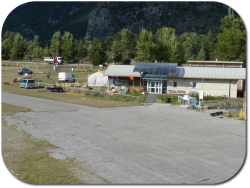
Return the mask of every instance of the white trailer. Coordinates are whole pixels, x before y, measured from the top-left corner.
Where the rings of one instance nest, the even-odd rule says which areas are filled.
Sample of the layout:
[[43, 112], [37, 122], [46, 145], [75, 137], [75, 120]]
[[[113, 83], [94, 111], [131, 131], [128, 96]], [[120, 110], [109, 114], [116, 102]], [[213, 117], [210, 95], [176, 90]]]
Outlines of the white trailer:
[[56, 57], [44, 57], [44, 61], [46, 61], [46, 63], [51, 64], [53, 64], [58, 63], [59, 65], [63, 64], [64, 60], [63, 62], [63, 57], [59, 57], [55, 56]]

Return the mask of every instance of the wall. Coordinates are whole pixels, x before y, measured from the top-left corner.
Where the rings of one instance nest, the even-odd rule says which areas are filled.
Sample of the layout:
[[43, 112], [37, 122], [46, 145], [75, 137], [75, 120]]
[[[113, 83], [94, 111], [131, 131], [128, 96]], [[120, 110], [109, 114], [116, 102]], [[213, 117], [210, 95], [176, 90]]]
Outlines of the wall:
[[[132, 92], [133, 86], [133, 80], [132, 80], [128, 77], [118, 77], [119, 89], [121, 86], [121, 82], [122, 80], [126, 80], [126, 85], [127, 89], [130, 88], [130, 92]], [[134, 88], [135, 92], [140, 92], [140, 77], [134, 77]], [[143, 89], [143, 81], [141, 78], [141, 89]], [[109, 75], [109, 81], [111, 78], [115, 78], [113, 79], [117, 80], [117, 77], [111, 77]]]
[[[199, 93], [199, 90], [204, 90], [204, 95], [209, 95], [216, 96], [224, 95], [229, 96], [229, 80], [221, 80], [207, 79], [203, 79], [203, 85], [202, 83], [202, 79], [196, 79], [172, 78], [168, 78], [167, 87], [168, 92], [169, 94], [169, 90], [173, 90], [177, 91], [178, 90], [182, 90], [186, 91], [187, 94], [191, 92], [189, 91], [195, 91]], [[231, 83], [231, 88], [230, 97], [233, 98], [237, 98], [237, 80], [232, 80]], [[193, 88], [193, 82], [196, 82], [196, 88]], [[174, 87], [174, 82], [177, 82], [177, 87]]]

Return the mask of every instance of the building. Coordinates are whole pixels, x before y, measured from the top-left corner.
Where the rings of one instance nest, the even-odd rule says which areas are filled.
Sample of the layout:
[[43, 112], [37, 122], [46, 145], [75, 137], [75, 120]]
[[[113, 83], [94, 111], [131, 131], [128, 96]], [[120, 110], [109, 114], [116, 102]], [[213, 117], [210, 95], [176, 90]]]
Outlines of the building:
[[194, 61], [188, 60], [188, 67], [213, 67], [230, 68], [242, 68], [243, 62], [235, 62], [219, 61]]
[[238, 68], [200, 67], [178, 67], [176, 63], [138, 63], [135, 65], [110, 65], [105, 72], [104, 76], [108, 76], [108, 87], [116, 88], [118, 92], [125, 92], [132, 89], [134, 87], [135, 92], [147, 91], [148, 93], [161, 94], [182, 94], [197, 93], [201, 90], [203, 90], [205, 95], [209, 95], [216, 96], [225, 95], [230, 98], [237, 98], [237, 83], [241, 80], [246, 79], [246, 68]]

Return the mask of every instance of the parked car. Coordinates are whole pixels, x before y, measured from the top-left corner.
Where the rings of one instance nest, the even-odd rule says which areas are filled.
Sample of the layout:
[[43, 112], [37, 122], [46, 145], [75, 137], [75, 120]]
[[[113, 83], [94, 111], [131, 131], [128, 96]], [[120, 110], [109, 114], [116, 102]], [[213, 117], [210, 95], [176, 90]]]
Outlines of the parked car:
[[27, 68], [19, 68], [18, 70], [18, 74], [20, 74], [21, 75], [26, 73], [31, 74], [34, 72], [32, 71]]
[[75, 82], [75, 78], [71, 72], [59, 72], [58, 76], [58, 80], [60, 83], [63, 82]]
[[26, 89], [29, 88], [35, 88], [35, 80], [33, 79], [22, 79], [19, 83], [19, 87], [22, 88], [22, 87]]

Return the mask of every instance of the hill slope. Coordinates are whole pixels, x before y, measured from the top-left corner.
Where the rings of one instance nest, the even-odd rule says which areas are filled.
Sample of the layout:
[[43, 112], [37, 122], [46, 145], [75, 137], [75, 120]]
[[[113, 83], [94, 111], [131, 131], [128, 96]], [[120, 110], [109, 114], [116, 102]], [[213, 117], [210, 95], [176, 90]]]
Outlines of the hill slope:
[[175, 28], [178, 35], [182, 35], [185, 32], [195, 32], [198, 34], [207, 34], [210, 29], [215, 33], [219, 33], [220, 21], [228, 12], [228, 6], [215, 2], [98, 2], [29, 2], [18, 7], [11, 12], [7, 18], [4, 24], [2, 33], [9, 31], [19, 32], [27, 38], [32, 38], [35, 34], [39, 35], [42, 40], [49, 40], [56, 31], [61, 31], [62, 35], [66, 30], [72, 33], [76, 39], [89, 39], [98, 38], [104, 40], [108, 36], [115, 36], [115, 34], [125, 28], [127, 28], [133, 32], [139, 34], [142, 28], [152, 31], [154, 34], [159, 28], [166, 27], [170, 27]]

